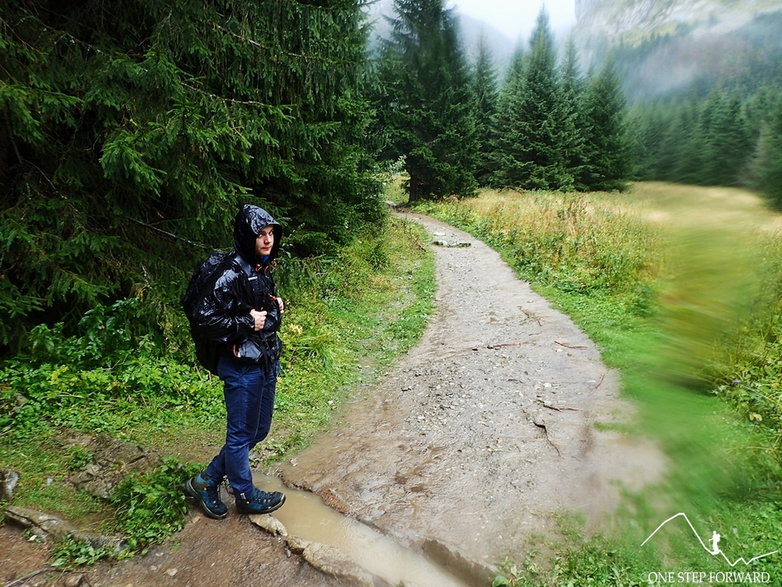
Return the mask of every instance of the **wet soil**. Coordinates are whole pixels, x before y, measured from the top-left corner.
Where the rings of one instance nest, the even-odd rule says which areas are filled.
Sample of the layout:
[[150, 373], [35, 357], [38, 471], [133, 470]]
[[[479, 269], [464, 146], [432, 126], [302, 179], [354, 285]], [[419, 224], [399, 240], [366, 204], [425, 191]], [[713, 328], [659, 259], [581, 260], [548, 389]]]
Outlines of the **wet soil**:
[[[489, 584], [496, 564], [507, 555], [519, 560], [535, 535], [556, 533], [554, 514], [567, 511], [583, 512], [589, 524], [598, 524], [611, 517], [621, 488], [636, 489], [656, 479], [664, 470], [664, 459], [649, 441], [598, 425], [630, 421], [633, 407], [620, 397], [617, 375], [603, 365], [594, 344], [572, 322], [519, 280], [493, 250], [465, 233], [427, 217], [404, 215], [423, 224], [433, 237], [437, 268], [436, 310], [421, 341], [377, 382], [338, 412], [332, 430], [314, 442], [311, 447], [270, 471], [290, 486], [313, 492], [331, 507], [448, 567], [471, 585]], [[284, 539], [267, 534], [231, 508], [231, 515], [223, 521], [212, 521], [193, 510], [186, 526], [170, 543], [156, 548], [145, 557], [114, 565], [103, 564], [86, 573], [90, 585], [334, 585], [351, 584], [320, 571], [289, 550]]]

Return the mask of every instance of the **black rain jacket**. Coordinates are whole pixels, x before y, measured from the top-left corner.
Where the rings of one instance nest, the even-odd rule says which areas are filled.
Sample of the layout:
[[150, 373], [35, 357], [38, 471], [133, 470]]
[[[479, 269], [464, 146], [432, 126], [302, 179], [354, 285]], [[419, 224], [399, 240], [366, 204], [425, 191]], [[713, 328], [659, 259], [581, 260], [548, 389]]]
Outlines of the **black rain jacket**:
[[[242, 207], [234, 221], [234, 249], [229, 253], [213, 253], [193, 278], [183, 299], [189, 319], [199, 361], [212, 372], [216, 374], [217, 361], [221, 352], [230, 352], [240, 360], [257, 363], [270, 368], [280, 357], [281, 343], [277, 334], [281, 321], [281, 314], [276, 295], [276, 288], [271, 272], [271, 263], [278, 254], [282, 237], [282, 228], [265, 209], [247, 204]], [[274, 241], [270, 255], [264, 259], [258, 258], [255, 251], [256, 239], [261, 230], [269, 225], [273, 227]], [[250, 314], [251, 309], [268, 312], [262, 331], [254, 332], [254, 321]], [[192, 300], [190, 309], [184, 300]]]

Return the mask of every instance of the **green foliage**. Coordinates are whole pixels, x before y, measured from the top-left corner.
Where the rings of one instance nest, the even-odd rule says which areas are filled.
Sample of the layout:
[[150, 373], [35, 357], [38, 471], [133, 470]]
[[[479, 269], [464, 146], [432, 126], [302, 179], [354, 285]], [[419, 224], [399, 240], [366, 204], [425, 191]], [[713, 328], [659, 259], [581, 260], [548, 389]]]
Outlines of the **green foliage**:
[[110, 556], [112, 552], [111, 549], [105, 546], [96, 546], [87, 540], [76, 538], [70, 535], [59, 541], [53, 546], [51, 555], [52, 559], [52, 566], [67, 569], [72, 569], [81, 566], [91, 565]]
[[352, 237], [367, 222], [377, 221], [382, 211], [367, 130], [372, 117], [364, 95], [366, 37], [360, 3], [337, 0], [319, 4], [282, 0], [254, 4], [179, 2], [175, 11], [159, 0], [114, 7], [90, 0], [77, 4], [8, 2], [0, 26], [3, 66], [0, 70], [0, 171], [4, 191], [0, 215], [0, 353], [18, 350], [32, 326], [62, 322], [67, 333], [89, 307], [135, 296], [140, 289], [160, 300], [168, 278], [179, 283], [206, 250], [226, 245], [226, 229], [240, 202], [256, 201], [285, 221], [290, 248], [302, 253], [321, 252]]
[[758, 292], [749, 302], [748, 311], [733, 328], [725, 332], [720, 340], [723, 351], [718, 356], [714, 366], [714, 378], [718, 384], [714, 392], [732, 405], [753, 424], [768, 431], [777, 446], [782, 442], [782, 429], [779, 425], [782, 420], [782, 335], [782, 244], [777, 237], [763, 239], [762, 255], [754, 271], [764, 279]]
[[[219, 381], [196, 367], [190, 341], [180, 345], [144, 332], [145, 316], [150, 309], [142, 299], [132, 298], [107, 306], [98, 305], [84, 315], [73, 335], [66, 335], [62, 324], [37, 326], [30, 335], [27, 350], [6, 361], [0, 369], [0, 429], [18, 441], [35, 437], [45, 427], [66, 427], [85, 432], [124, 433], [133, 426], [168, 427], [177, 422], [213, 422], [224, 414]], [[361, 340], [373, 338], [372, 328], [380, 328], [386, 341], [383, 346], [386, 353], [395, 353], [413, 343], [423, 327], [431, 291], [426, 285], [432, 273], [413, 270], [421, 262], [420, 235], [394, 220], [373, 233], [366, 233], [332, 256], [304, 260], [286, 259], [277, 272], [278, 284], [287, 302], [282, 334], [285, 344], [280, 388], [281, 414], [290, 406], [298, 411], [297, 400], [313, 405], [312, 418], [322, 425], [330, 408], [307, 394], [331, 393], [350, 379], [356, 357], [362, 355]], [[398, 299], [397, 313], [377, 316], [384, 303], [377, 300], [406, 291], [412, 284], [416, 289], [410, 300]], [[179, 315], [170, 329], [188, 338], [184, 317]], [[76, 467], [87, 456], [74, 454], [72, 466]], [[403, 242], [396, 243], [391, 234], [407, 235]]]
[[133, 474], [126, 476], [111, 496], [111, 502], [117, 511], [117, 526], [129, 551], [133, 553], [144, 553], [150, 545], [162, 542], [166, 538], [183, 527], [187, 511], [185, 496], [181, 488], [184, 481], [196, 474], [200, 469], [199, 465], [183, 466], [170, 459], [156, 470], [142, 475]]
[[184, 527], [188, 506], [180, 485], [200, 470], [200, 466], [193, 464], [184, 466], [168, 458], [159, 468], [144, 474], [129, 474], [116, 488], [109, 501], [115, 512], [115, 518], [108, 528], [121, 539], [120, 548], [109, 545], [99, 545], [87, 539], [69, 535], [55, 544], [52, 551], [53, 566], [67, 568], [90, 565], [106, 558], [122, 558], [145, 553], [151, 545], [160, 543]]
[[77, 445], [70, 449], [70, 458], [66, 466], [70, 470], [78, 471], [84, 469], [85, 467], [93, 462], [93, 455], [88, 451], [82, 447]]
[[649, 570], [660, 568], [661, 562], [648, 550], [639, 549], [635, 529], [623, 536], [610, 536], [594, 533], [589, 538], [585, 538], [585, 523], [579, 516], [572, 514], [559, 514], [556, 519], [557, 544], [555, 553], [545, 554], [552, 538], [544, 536], [531, 536], [530, 549], [520, 561], [509, 557], [501, 563], [493, 585], [500, 587], [549, 587], [590, 585], [598, 587], [639, 587], [648, 583], [644, 580]]
[[204, 410], [205, 414], [214, 414], [220, 408], [220, 397], [216, 383], [200, 372], [193, 373], [190, 355], [167, 354], [164, 346], [152, 336], [134, 331], [144, 321], [137, 318], [143, 306], [138, 298], [115, 302], [111, 307], [97, 306], [87, 312], [80, 322], [76, 336], [65, 336], [62, 323], [52, 326], [38, 325], [31, 333], [28, 350], [5, 362], [0, 370], [0, 396], [3, 400], [0, 410], [0, 428], [20, 437], [30, 435], [43, 424], [72, 427], [93, 432], [108, 432], [120, 430], [131, 421], [145, 418], [144, 409], [152, 412], [175, 406], [188, 406]]

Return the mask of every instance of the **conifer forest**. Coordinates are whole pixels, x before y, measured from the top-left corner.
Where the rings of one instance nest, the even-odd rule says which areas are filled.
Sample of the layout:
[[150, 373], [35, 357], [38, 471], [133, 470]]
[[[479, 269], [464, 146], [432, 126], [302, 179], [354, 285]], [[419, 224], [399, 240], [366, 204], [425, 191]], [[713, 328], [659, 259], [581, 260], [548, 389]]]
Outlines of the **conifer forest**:
[[90, 307], [150, 290], [153, 296], [166, 288], [148, 286], [184, 272], [204, 251], [221, 245], [222, 231], [238, 202], [251, 198], [294, 226], [289, 243], [293, 255], [317, 255], [350, 239], [361, 226], [378, 221], [382, 204], [378, 173], [395, 165], [406, 172], [410, 200], [474, 195], [478, 187], [571, 191], [620, 190], [632, 179], [661, 179], [702, 184], [747, 185], [780, 202], [782, 102], [778, 85], [750, 91], [721, 82], [709, 94], [670, 99], [670, 103], [628, 104], [614, 63], [608, 59], [583, 72], [575, 46], [556, 47], [543, 12], [530, 41], [519, 48], [507, 71], [498, 71], [487, 48], [467, 56], [454, 19], [442, 0], [398, 0], [389, 36], [369, 46], [371, 31], [362, 3], [348, 0], [196, 3], [147, 1], [110, 7], [106, 2], [2, 2], [0, 75], [2, 206], [0, 213], [0, 339], [4, 356], [17, 350], [36, 323], [73, 323]]

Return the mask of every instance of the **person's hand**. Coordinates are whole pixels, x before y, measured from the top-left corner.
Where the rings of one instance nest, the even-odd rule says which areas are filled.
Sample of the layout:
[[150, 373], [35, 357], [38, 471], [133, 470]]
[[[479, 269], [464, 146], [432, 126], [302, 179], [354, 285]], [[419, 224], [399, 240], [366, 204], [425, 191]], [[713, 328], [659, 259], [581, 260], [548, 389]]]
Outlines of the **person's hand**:
[[266, 318], [267, 312], [265, 311], [258, 311], [254, 309], [250, 310], [250, 314], [254, 321], [254, 331], [260, 331], [264, 326]]
[[281, 314], [284, 313], [285, 309], [285, 305], [283, 300], [281, 297], [277, 297], [276, 300], [277, 303]]

